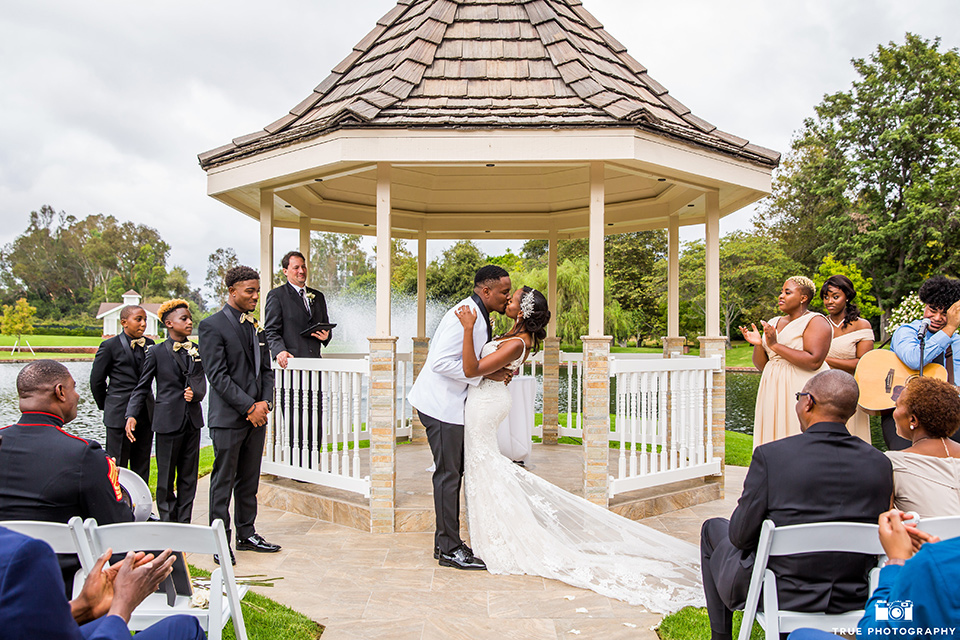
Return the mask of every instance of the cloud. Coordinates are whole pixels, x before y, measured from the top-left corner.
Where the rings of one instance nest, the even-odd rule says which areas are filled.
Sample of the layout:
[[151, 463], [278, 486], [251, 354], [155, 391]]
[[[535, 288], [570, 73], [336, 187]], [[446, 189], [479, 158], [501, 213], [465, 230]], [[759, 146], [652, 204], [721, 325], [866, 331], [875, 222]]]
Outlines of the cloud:
[[[0, 243], [7, 243], [25, 228], [28, 213], [46, 203], [78, 217], [100, 212], [156, 227], [172, 246], [171, 264], [186, 266], [195, 287], [203, 283], [208, 255], [222, 245], [234, 247], [243, 262], [258, 263], [258, 224], [205, 195], [205, 179], [195, 155], [258, 129], [282, 116], [309, 93], [394, 4], [393, 0], [301, 0], [134, 3], [106, 0], [95, 2], [10, 0], [0, 18], [0, 114]], [[958, 46], [960, 14], [949, 0], [932, 0], [921, 3], [812, 0], [788, 3], [745, 0], [729, 4], [705, 0], [659, 3], [630, 0], [585, 0], [585, 5], [673, 95], [717, 127], [786, 153], [792, 136], [825, 93], [846, 89], [854, 77], [850, 58], [868, 56], [880, 42], [901, 41], [907, 29], [928, 38], [943, 35], [945, 48]], [[749, 224], [749, 211], [724, 219], [724, 231]], [[278, 251], [297, 242], [295, 232], [276, 231]]]

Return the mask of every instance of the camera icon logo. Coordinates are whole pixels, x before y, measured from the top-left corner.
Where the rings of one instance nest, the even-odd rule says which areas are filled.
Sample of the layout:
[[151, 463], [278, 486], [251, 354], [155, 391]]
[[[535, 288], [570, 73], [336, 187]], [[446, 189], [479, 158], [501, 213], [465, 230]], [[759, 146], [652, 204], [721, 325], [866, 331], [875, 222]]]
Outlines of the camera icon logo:
[[913, 605], [912, 601], [906, 600], [897, 600], [888, 602], [881, 600], [876, 603], [875, 608], [876, 619], [879, 621], [913, 621]]

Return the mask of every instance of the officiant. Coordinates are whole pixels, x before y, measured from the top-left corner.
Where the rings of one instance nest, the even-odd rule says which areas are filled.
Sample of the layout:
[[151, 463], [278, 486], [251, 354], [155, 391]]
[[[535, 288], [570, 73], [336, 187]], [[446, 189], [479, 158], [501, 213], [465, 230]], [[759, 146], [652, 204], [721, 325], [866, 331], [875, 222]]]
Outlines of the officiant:
[[[264, 328], [271, 355], [282, 369], [286, 369], [291, 358], [321, 358], [321, 346], [326, 346], [332, 338], [332, 329], [324, 329], [306, 333], [308, 329], [319, 323], [329, 323], [325, 298], [320, 291], [306, 286], [307, 270], [305, 258], [300, 251], [291, 251], [282, 256], [281, 267], [288, 282], [269, 291], [266, 297], [265, 307]], [[309, 387], [311, 376], [304, 376], [296, 397], [281, 396], [278, 400], [278, 421], [282, 419], [291, 448], [311, 450], [313, 443], [312, 417], [314, 412], [312, 391], [316, 391], [318, 402], [322, 402], [319, 388], [314, 390]], [[306, 408], [307, 420], [302, 422], [299, 418]], [[322, 406], [318, 404], [316, 411], [317, 415], [322, 415]], [[322, 428], [318, 442], [322, 441]]]

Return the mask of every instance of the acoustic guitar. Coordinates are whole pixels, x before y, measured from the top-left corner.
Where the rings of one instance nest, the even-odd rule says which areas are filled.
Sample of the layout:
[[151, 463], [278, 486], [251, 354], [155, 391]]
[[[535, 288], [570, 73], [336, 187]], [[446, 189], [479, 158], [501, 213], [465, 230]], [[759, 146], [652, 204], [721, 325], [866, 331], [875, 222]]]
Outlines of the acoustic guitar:
[[[855, 373], [855, 378], [860, 388], [859, 405], [869, 415], [878, 415], [882, 411], [894, 408], [899, 396], [909, 380], [919, 375], [919, 371], [906, 367], [892, 351], [876, 349], [868, 352], [860, 358]], [[947, 370], [941, 365], [934, 363], [927, 363], [923, 369], [923, 376], [948, 381]]]

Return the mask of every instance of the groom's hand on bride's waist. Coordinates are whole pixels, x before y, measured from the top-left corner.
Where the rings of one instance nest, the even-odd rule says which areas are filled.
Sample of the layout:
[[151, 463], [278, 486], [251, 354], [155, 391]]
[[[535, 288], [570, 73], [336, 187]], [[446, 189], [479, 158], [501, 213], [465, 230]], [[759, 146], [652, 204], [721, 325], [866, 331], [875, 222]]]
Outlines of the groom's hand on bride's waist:
[[506, 385], [508, 385], [512, 379], [515, 372], [505, 367], [484, 377], [495, 381], [502, 382]]

